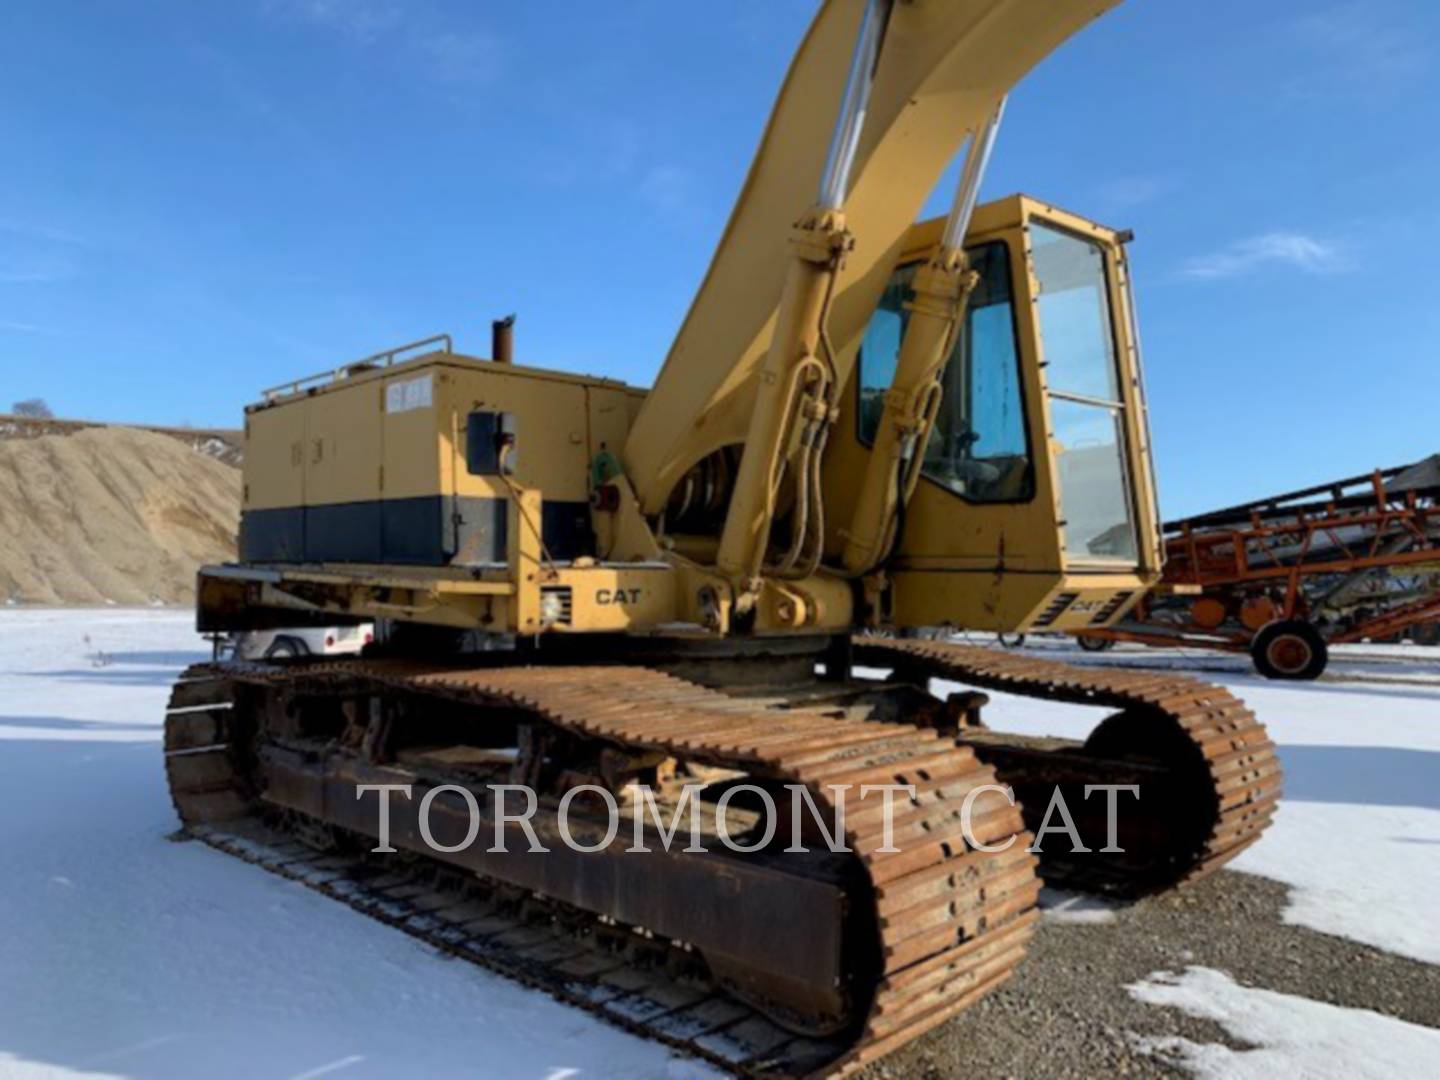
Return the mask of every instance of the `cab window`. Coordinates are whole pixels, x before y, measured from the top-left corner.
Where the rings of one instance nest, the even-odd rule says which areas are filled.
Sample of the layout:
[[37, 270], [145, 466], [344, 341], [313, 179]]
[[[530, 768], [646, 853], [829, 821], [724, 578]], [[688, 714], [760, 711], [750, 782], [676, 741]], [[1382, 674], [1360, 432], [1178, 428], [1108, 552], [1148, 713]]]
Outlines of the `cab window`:
[[1138, 555], [1125, 436], [1124, 410], [1103, 249], [1091, 240], [1039, 222], [1030, 223], [1035, 276], [1039, 285], [1038, 318], [1046, 374], [1066, 554], [1075, 558], [1134, 561]]
[[[1034, 473], [1028, 442], [1007, 245], [998, 241], [970, 248], [966, 253], [980, 280], [968, 300], [966, 318], [942, 373], [943, 400], [925, 456], [923, 475], [969, 501], [983, 503], [1027, 501], [1034, 496]], [[868, 445], [873, 442], [883, 411], [884, 396], [892, 381], [909, 313], [905, 308], [918, 262], [896, 268], [862, 339], [859, 363], [859, 438]]]

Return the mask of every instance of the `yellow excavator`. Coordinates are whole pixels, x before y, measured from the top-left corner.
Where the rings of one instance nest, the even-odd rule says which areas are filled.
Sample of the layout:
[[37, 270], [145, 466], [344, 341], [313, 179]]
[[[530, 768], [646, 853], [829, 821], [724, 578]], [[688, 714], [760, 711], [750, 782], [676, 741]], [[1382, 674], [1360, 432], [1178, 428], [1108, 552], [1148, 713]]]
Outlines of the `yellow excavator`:
[[[1229, 692], [1179, 675], [1079, 668], [915, 634], [921, 628], [1076, 631], [1112, 625], [1157, 581], [1162, 564], [1125, 235], [1025, 195], [976, 205], [1009, 91], [1036, 63], [1108, 8], [1111, 0], [826, 0], [798, 49], [715, 257], [652, 389], [515, 364], [512, 319], [497, 321], [489, 360], [456, 353], [448, 337], [422, 341], [271, 390], [247, 409], [240, 561], [200, 571], [197, 623], [207, 633], [375, 622], [378, 639], [360, 659], [198, 664], [175, 685], [166, 726], [167, 769], [176, 809], [191, 836], [309, 885], [434, 944], [742, 1074], [842, 1075], [941, 1024], [1011, 976], [1035, 927], [1040, 881], [1128, 896], [1175, 888], [1212, 871], [1259, 838], [1280, 796], [1280, 770], [1264, 728]], [[1085, 741], [1008, 734], [988, 720], [986, 691], [1110, 709]], [[948, 217], [914, 224], [933, 186], [955, 158], [962, 166]], [[605, 834], [607, 804], [636, 842], [573, 846], [557, 838]], [[665, 831], [688, 812], [692, 836], [738, 838], [734, 845], [669, 844]], [[773, 806], [825, 843], [803, 844], [765, 824]], [[524, 816], [504, 799], [531, 792]]]

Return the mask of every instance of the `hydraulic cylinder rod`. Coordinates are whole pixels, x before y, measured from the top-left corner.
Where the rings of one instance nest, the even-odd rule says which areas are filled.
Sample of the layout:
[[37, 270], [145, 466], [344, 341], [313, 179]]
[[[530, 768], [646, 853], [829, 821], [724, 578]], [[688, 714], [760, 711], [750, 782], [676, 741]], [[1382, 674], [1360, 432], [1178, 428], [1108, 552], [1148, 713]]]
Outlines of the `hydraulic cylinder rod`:
[[849, 185], [849, 179], [868, 109], [874, 74], [893, 0], [868, 0], [849, 70], [839, 117], [831, 140], [816, 205], [823, 210], [841, 210]]
[[976, 281], [964, 253], [964, 243], [1005, 107], [1004, 98], [971, 139], [940, 245], [934, 257], [917, 271], [911, 283], [913, 297], [906, 305], [908, 320], [860, 492], [846, 537], [843, 559], [847, 572], [866, 573], [884, 561], [895, 544], [899, 513], [917, 483], [942, 396], [941, 376], [963, 319], [966, 300]]
[[818, 359], [829, 296], [851, 239], [845, 228], [843, 205], [863, 128], [885, 33], [894, 0], [867, 0], [815, 206], [794, 227], [791, 238], [791, 260], [779, 306], [773, 338], [758, 374], [758, 391], [717, 557], [718, 568], [735, 582], [737, 608], [745, 611], [758, 588], [784, 465], [805, 424], [828, 423], [833, 391], [830, 363]]

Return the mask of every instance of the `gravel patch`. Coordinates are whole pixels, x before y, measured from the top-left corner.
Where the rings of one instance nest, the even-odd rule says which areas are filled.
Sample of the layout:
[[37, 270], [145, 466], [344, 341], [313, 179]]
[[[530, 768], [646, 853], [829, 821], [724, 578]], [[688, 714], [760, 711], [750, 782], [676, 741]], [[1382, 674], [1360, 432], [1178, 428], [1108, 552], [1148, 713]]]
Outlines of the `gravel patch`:
[[866, 1079], [976, 1077], [1042, 1080], [1095, 1076], [1172, 1077], [1185, 1074], [1177, 1065], [1135, 1049], [1136, 1037], [1182, 1036], [1193, 1041], [1244, 1049], [1218, 1024], [1136, 1001], [1124, 988], [1159, 970], [1180, 971], [1194, 964], [1228, 972], [1241, 983], [1342, 1006], [1369, 1010], [1440, 1029], [1440, 968], [1282, 922], [1288, 891], [1286, 885], [1228, 870], [1185, 890], [1115, 908], [1112, 918], [1099, 921], [1047, 918], [1041, 923], [1026, 960], [1006, 986], [965, 1013], [863, 1072]]

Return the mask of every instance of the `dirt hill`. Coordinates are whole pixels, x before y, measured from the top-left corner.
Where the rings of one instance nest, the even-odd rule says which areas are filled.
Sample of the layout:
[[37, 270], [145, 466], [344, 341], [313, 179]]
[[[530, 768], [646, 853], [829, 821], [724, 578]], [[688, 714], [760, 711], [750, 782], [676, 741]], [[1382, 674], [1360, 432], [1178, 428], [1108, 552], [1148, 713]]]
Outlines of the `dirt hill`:
[[167, 434], [121, 427], [89, 427], [71, 433], [0, 439], [0, 603], [97, 604], [187, 603], [192, 597], [194, 573], [200, 564], [233, 559], [241, 489], [240, 470]]

